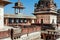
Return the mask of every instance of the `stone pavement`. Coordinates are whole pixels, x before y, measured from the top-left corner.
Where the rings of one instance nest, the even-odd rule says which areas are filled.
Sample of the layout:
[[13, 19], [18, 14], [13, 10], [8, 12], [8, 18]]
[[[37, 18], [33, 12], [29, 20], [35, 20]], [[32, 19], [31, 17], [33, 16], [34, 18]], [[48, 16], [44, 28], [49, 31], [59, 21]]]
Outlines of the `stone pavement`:
[[17, 39], [14, 40], [43, 40], [39, 38], [41, 37], [41, 32], [39, 31], [37, 32], [35, 32], [28, 34], [28, 37], [27, 34], [21, 36], [21, 38]]
[[44, 40], [42, 39], [38, 37], [39, 38], [31, 39], [34, 40]]
[[[13, 40], [44, 40], [42, 39], [41, 38], [41, 32], [39, 31], [37, 32], [35, 32], [28, 34], [28, 37], [27, 34], [21, 36], [21, 38], [15, 39]], [[60, 40], [60, 39], [58, 39], [56, 40]]]
[[[14, 40], [44, 40], [42, 39], [41, 38], [41, 32], [39, 31], [37, 32], [35, 32], [28, 34], [28, 37], [27, 34], [20, 36], [22, 37]], [[56, 39], [59, 40], [60, 40], [60, 38]]]

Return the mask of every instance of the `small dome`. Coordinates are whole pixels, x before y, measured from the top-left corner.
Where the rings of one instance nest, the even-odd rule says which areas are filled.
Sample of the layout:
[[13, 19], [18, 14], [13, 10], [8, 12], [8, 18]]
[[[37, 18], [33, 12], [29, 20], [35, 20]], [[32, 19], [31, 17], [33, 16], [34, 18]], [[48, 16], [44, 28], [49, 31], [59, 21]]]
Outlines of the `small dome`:
[[16, 2], [15, 5], [16, 6], [23, 6], [20, 2]]
[[17, 8], [24, 9], [24, 8], [21, 2], [16, 2], [14, 7], [12, 8]]

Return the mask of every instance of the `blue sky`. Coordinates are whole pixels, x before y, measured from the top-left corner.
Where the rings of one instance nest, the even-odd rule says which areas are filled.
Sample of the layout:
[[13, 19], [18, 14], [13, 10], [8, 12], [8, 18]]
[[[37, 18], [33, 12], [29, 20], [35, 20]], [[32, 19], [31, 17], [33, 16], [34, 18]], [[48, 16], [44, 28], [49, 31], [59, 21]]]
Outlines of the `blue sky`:
[[[38, 2], [38, 0], [20, 0], [23, 5], [25, 8], [26, 9], [23, 9], [21, 13], [27, 14], [31, 15], [34, 11], [34, 4]], [[13, 4], [19, 0], [11, 0], [9, 1], [13, 3], [6, 6], [5, 7], [5, 13], [12, 14], [14, 13], [14, 8], [11, 8], [15, 5]], [[57, 5], [57, 9], [59, 9], [60, 7], [60, 0], [54, 0], [54, 1]]]

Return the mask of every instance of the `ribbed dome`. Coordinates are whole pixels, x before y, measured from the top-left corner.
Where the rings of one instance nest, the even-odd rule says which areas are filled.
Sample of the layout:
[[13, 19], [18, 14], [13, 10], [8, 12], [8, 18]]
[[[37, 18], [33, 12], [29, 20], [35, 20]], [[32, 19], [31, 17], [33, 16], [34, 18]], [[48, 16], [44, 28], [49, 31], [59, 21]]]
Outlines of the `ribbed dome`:
[[39, 0], [38, 3], [35, 4], [35, 11], [34, 9], [35, 12], [46, 11], [54, 11], [55, 13], [56, 9], [56, 3], [53, 2], [53, 0]]

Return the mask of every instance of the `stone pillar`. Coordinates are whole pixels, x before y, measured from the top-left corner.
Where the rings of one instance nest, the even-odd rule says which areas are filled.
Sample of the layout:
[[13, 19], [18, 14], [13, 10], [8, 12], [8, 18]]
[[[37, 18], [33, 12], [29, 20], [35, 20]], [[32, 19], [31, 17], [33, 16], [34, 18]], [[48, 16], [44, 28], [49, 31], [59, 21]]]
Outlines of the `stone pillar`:
[[44, 34], [43, 35], [43, 39], [46, 40], [46, 38]]
[[6, 27], [8, 24], [8, 19], [6, 19]]
[[0, 3], [0, 29], [3, 29], [4, 27], [4, 7], [9, 4], [11, 3], [7, 0], [1, 0]]
[[16, 9], [18, 10], [18, 15], [20, 13], [20, 9]]
[[32, 19], [32, 23], [34, 23], [34, 19]]
[[0, 5], [0, 28], [1, 30], [4, 26], [4, 7]]
[[30, 23], [28, 19], [27, 23], [29, 24]]

